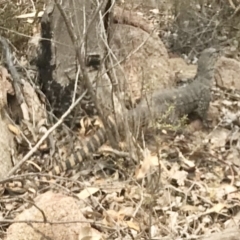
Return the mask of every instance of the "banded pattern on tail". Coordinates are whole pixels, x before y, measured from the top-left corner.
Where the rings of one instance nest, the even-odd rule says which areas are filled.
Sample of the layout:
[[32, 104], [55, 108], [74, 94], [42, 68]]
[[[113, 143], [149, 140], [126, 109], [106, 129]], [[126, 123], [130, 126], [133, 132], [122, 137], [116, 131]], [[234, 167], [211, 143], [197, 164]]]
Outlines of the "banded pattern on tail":
[[107, 140], [107, 137], [105, 128], [101, 127], [92, 137], [85, 142], [81, 148], [77, 150], [73, 153], [71, 155], [66, 161], [62, 162], [60, 166], [55, 166], [53, 170], [49, 172], [49, 175], [58, 175], [62, 172], [71, 169], [79, 163], [81, 162], [88, 156], [92, 153], [96, 152]]
[[[82, 143], [82, 147], [72, 153], [68, 159], [60, 164], [60, 165], [56, 166], [49, 172], [48, 173], [49, 177], [43, 176], [37, 178], [41, 181], [45, 181], [53, 179], [52, 176], [57, 175], [58, 175], [63, 172], [71, 169], [88, 157], [91, 154], [95, 152], [107, 141], [107, 137], [106, 130], [104, 127], [100, 127], [93, 136], [92, 136], [87, 140]], [[15, 181], [13, 182], [4, 184], [4, 187], [7, 188], [13, 189], [14, 188], [24, 188], [24, 182], [22, 181]], [[114, 122], [109, 116], [108, 121], [111, 127], [112, 125], [113, 127]]]

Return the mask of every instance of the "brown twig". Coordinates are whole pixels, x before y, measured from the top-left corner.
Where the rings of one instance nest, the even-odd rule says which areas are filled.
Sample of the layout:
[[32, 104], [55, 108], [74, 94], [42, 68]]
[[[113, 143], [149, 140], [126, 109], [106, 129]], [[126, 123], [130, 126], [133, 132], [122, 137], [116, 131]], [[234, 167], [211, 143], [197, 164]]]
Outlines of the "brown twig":
[[[81, 70], [84, 82], [89, 92], [97, 110], [101, 119], [102, 119], [104, 127], [108, 130], [109, 127], [108, 124], [109, 121], [107, 119], [104, 115], [103, 111], [99, 104], [99, 102], [95, 93], [91, 82], [86, 68], [85, 59], [86, 50], [85, 48], [86, 44], [86, 40], [87, 34], [93, 23], [96, 19], [100, 11], [107, 0], [103, 1], [102, 2], [98, 7], [93, 15], [93, 16], [89, 24], [86, 29], [82, 38], [82, 41], [76, 40], [78, 39], [74, 34], [74, 33], [73, 29], [68, 20], [66, 14], [60, 4], [57, 0], [54, 0], [57, 7], [60, 13], [63, 18], [68, 33], [73, 44], [76, 52], [77, 59], [79, 63]], [[115, 146], [113, 147], [117, 147], [117, 144], [116, 144], [113, 136], [110, 131], [107, 131], [108, 139], [111, 141], [109, 142]]]

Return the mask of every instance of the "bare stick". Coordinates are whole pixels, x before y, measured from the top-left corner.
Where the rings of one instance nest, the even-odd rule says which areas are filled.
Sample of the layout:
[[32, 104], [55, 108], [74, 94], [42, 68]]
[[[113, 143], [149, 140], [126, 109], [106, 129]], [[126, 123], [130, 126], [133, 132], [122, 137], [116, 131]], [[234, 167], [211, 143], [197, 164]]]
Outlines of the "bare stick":
[[[85, 31], [83, 38], [82, 36], [83, 41], [77, 41], [77, 39], [74, 33], [73, 29], [68, 20], [66, 14], [57, 0], [55, 0], [55, 3], [63, 18], [65, 25], [66, 23], [66, 28], [73, 44], [76, 52], [77, 59], [81, 68], [83, 79], [89, 92], [97, 110], [103, 122], [104, 127], [107, 129], [107, 135], [111, 143], [114, 143], [115, 141], [112, 135], [108, 130], [108, 122], [104, 115], [102, 110], [99, 104], [99, 102], [95, 94], [92, 84], [90, 80], [86, 69], [84, 55], [82, 54], [82, 50], [84, 53], [84, 44], [86, 41], [86, 36], [89, 29], [92, 24], [98, 15], [100, 11], [106, 0], [101, 3], [93, 15], [91, 21], [87, 27], [86, 32]], [[115, 143], [113, 147], [117, 146]]]

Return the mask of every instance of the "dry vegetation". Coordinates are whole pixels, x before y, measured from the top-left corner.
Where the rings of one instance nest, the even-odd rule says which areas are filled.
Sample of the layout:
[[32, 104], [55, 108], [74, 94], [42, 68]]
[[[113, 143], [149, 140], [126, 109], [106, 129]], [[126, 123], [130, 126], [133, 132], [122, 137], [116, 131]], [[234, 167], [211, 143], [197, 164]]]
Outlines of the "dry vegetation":
[[[240, 239], [238, 226], [240, 221], [239, 212], [240, 203], [239, 186], [239, 121], [235, 121], [238, 117], [225, 120], [218, 117], [218, 125], [214, 125], [210, 131], [202, 130], [193, 133], [176, 129], [179, 131], [162, 131], [142, 148], [142, 161], [136, 164], [130, 159], [128, 154], [114, 150], [108, 146], [103, 146], [95, 157], [82, 165], [80, 171], [67, 173], [69, 178], [60, 177], [58, 183], [52, 187], [56, 190], [65, 193], [78, 199], [84, 200], [85, 204], [81, 209], [84, 215], [92, 224], [99, 232], [98, 238], [91, 239], [120, 239]], [[159, 12], [149, 11], [155, 7], [147, 7], [139, 1], [126, 0], [119, 2], [119, 6], [142, 12], [144, 17], [152, 20], [160, 36], [163, 40], [171, 54], [187, 54], [191, 60], [207, 46], [225, 47], [228, 55], [238, 60], [240, 27], [239, 16], [240, 3], [236, 1], [173, 0], [158, 4]], [[16, 48], [18, 58], [25, 54], [28, 37], [32, 36], [38, 21], [35, 17], [19, 19], [14, 18], [24, 14], [42, 10], [43, 3], [39, 1], [0, 1], [0, 34], [7, 37]], [[15, 222], [13, 218], [21, 212], [21, 206], [32, 201], [30, 193], [17, 197], [6, 193], [0, 198], [1, 220], [1, 238], [10, 224]], [[222, 110], [227, 107], [238, 116], [238, 98], [225, 92], [217, 93], [213, 100], [217, 108]], [[48, 150], [43, 143], [37, 155], [32, 157], [19, 173], [25, 174], [37, 170], [41, 172], [44, 168], [44, 158]], [[30, 143], [34, 145], [39, 138], [31, 136], [27, 146], [18, 146], [17, 158], [21, 158], [28, 150]], [[92, 127], [92, 121], [87, 119], [88, 126], [80, 130], [74, 134], [86, 134]], [[64, 141], [57, 147], [62, 150], [62, 155], [57, 157], [63, 158], [67, 152]], [[27, 23], [29, 19], [34, 20], [34, 24]], [[53, 161], [48, 154], [47, 161]], [[16, 128], [12, 128], [12, 132], [16, 132]], [[227, 101], [222, 100], [228, 95]], [[149, 135], [155, 135], [154, 131]]]
[[201, 51], [207, 47], [212, 46], [217, 46], [224, 47], [228, 46], [232, 48], [239, 49], [239, 24], [238, 20], [239, 14], [239, 1], [193, 1], [189, 0], [185, 1], [179, 1], [171, 1], [171, 8], [167, 10], [169, 15], [174, 17], [169, 17], [169, 21], [162, 27], [165, 31], [166, 40], [168, 45], [172, 52], [176, 52], [188, 54], [189, 52], [193, 51], [193, 53]]

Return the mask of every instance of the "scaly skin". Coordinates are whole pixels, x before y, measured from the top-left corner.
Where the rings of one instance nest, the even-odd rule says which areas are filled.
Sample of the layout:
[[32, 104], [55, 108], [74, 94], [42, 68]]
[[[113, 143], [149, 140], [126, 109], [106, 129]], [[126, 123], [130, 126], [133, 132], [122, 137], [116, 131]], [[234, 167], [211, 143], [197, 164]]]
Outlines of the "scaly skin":
[[214, 72], [215, 64], [218, 54], [214, 48], [210, 48], [203, 51], [199, 59], [197, 73], [194, 80], [188, 85], [184, 87], [180, 87], [176, 89], [160, 90], [155, 91], [152, 95], [142, 100], [137, 107], [129, 112], [129, 117], [132, 123], [136, 121], [139, 121], [145, 124], [147, 124], [149, 120], [161, 118], [162, 115], [169, 111], [171, 107], [173, 108], [170, 112], [168, 116], [168, 122], [173, 123], [177, 120], [185, 115], [196, 112], [200, 118], [204, 121], [206, 120], [206, 116], [209, 106], [211, 99], [211, 88], [213, 81]]

